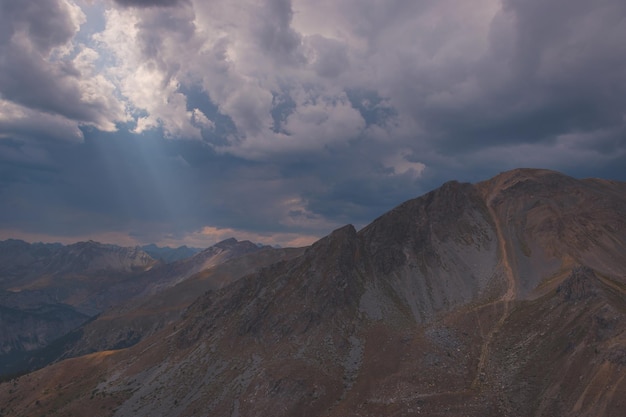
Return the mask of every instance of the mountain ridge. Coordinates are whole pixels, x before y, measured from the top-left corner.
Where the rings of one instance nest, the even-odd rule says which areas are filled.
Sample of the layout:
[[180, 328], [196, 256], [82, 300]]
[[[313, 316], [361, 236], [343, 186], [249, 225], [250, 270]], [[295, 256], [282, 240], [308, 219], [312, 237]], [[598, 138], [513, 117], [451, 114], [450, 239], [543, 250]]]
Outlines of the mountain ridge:
[[[155, 313], [154, 319], [138, 321], [121, 319], [112, 328], [110, 324], [100, 325], [112, 319], [112, 308], [134, 310], [135, 304], [145, 306], [145, 299], [173, 287], [191, 277], [233, 259], [266, 249], [245, 241], [239, 242], [235, 239], [227, 239], [191, 257], [166, 264], [154, 260], [138, 247], [126, 247], [89, 241], [66, 245], [52, 245], [30, 244], [15, 240], [0, 242], [0, 244], [21, 254], [14, 267], [8, 261], [2, 269], [15, 273], [8, 280], [0, 279], [0, 306], [2, 314], [2, 335], [0, 339], [0, 375], [23, 372], [58, 359], [105, 348], [118, 348], [132, 345], [164, 324], [165, 319], [156, 308], [147, 309]], [[168, 308], [172, 317], [201, 293], [213, 287], [211, 278], [194, 280], [188, 290], [178, 291], [176, 308]], [[232, 274], [222, 272], [219, 279], [222, 284], [238, 277], [234, 269]], [[288, 251], [276, 250], [266, 259], [277, 259], [286, 255]], [[268, 262], [261, 257], [256, 261], [249, 261], [250, 273], [254, 268], [254, 262]], [[37, 314], [41, 309], [48, 310], [51, 314]], [[67, 340], [67, 347], [60, 346], [61, 340]], [[30, 256], [34, 251], [39, 257]]]
[[[97, 404], [96, 416], [270, 415], [336, 416], [415, 415], [446, 416], [528, 416], [533, 415], [622, 416], [626, 392], [623, 368], [626, 364], [626, 262], [621, 254], [626, 253], [626, 183], [578, 180], [548, 170], [514, 170], [475, 185], [451, 182], [418, 198], [407, 201], [358, 231], [349, 225], [336, 230], [291, 259], [278, 262], [200, 296], [178, 320], [130, 348], [93, 354], [50, 366], [10, 384], [0, 384], [0, 397], [14, 415], [34, 415], [44, 410], [73, 414]], [[83, 381], [80, 388], [69, 383], [75, 380]], [[50, 392], [38, 398], [30, 392]]]

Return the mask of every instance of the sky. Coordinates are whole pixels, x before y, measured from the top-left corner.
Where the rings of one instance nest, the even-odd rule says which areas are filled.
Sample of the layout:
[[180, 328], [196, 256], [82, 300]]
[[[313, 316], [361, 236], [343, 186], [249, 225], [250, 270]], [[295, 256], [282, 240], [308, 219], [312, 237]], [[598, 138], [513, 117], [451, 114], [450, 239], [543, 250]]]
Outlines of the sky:
[[359, 228], [404, 201], [421, 195], [450, 180], [477, 182], [517, 167], [549, 168], [572, 176], [626, 180], [626, 2], [619, 0], [230, 0], [0, 0], [0, 239], [71, 243], [88, 239], [125, 245], [147, 244], [206, 247], [230, 237], [283, 246], [304, 246], [350, 222]]

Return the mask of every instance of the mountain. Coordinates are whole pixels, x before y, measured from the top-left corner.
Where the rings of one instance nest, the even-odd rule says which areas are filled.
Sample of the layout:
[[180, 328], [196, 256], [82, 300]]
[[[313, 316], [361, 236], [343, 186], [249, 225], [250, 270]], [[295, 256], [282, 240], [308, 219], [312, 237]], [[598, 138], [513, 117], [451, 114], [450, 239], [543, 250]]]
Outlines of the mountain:
[[122, 271], [127, 272], [148, 267], [156, 263], [148, 254], [137, 248], [126, 248], [114, 245], [104, 244], [92, 241], [80, 242], [70, 245], [34, 243], [30, 244], [20, 240], [10, 239], [5, 241], [0, 241], [0, 282], [3, 287], [11, 286], [18, 287], [24, 282], [28, 283], [34, 277], [45, 275], [52, 275], [56, 276], [72, 274], [83, 274], [101, 270]]
[[271, 265], [200, 296], [178, 319], [132, 347], [69, 359], [0, 385], [0, 401], [5, 415], [20, 416], [43, 415], [145, 416], [252, 415], [297, 416], [622, 416], [626, 407], [626, 257], [626, 183], [595, 179], [578, 180], [552, 171], [521, 169], [504, 173], [478, 184], [449, 183], [421, 197], [403, 203], [358, 232], [348, 224], [307, 248], [301, 255]]
[[0, 241], [0, 269], [5, 275], [7, 270], [22, 265], [30, 265], [36, 260], [47, 257], [64, 246], [59, 243], [30, 243], [17, 239], [8, 239], [4, 241]]
[[40, 270], [44, 268], [44, 264], [52, 258], [51, 257], [64, 246], [60, 244], [29, 243], [19, 240], [13, 239], [9, 239], [4, 241], [0, 241], [0, 285], [4, 288], [10, 287], [13, 283], [18, 283], [23, 279], [25, 275], [30, 276], [29, 272], [34, 268]]
[[264, 248], [256, 245], [249, 241], [237, 241], [234, 237], [223, 241], [219, 242], [212, 246], [197, 253], [191, 257], [160, 266], [149, 271], [142, 277], [141, 284], [141, 291], [137, 292], [139, 298], [143, 298], [157, 293], [165, 289], [173, 286], [202, 271], [243, 255], [261, 250]]
[[59, 245], [30, 244], [14, 240], [0, 242], [3, 251], [2, 264], [0, 268], [0, 305], [16, 308], [23, 308], [51, 304], [63, 304], [71, 306], [83, 314], [94, 315], [126, 295], [119, 287], [130, 281], [136, 275], [151, 269], [158, 263], [146, 253], [137, 248], [122, 247], [90, 241], [65, 246]]
[[43, 348], [87, 321], [92, 316], [124, 296], [115, 291], [121, 284], [155, 265], [156, 261], [137, 248], [126, 248], [89, 241], [66, 246], [59, 244], [28, 243], [17, 240], [0, 241], [0, 328], [0, 374], [19, 371], [15, 366], [27, 353]]
[[141, 249], [147, 253], [152, 257], [156, 259], [160, 260], [166, 263], [170, 263], [176, 261], [182, 260], [190, 257], [203, 250], [202, 249], [184, 246], [181, 246], [176, 248], [164, 247], [160, 247], [154, 244], [141, 246]]
[[26, 308], [12, 308], [0, 306], [0, 321], [3, 335], [0, 339], [0, 377], [22, 373], [25, 371], [40, 367], [33, 363], [31, 357], [33, 353], [49, 346], [64, 335], [68, 334], [89, 320], [89, 316], [80, 313], [70, 306], [62, 304], [44, 304], [36, 307]]
[[[4, 318], [2, 328], [4, 336], [0, 340], [5, 356], [0, 355], [0, 376], [38, 368], [65, 357], [70, 357], [99, 350], [129, 346], [161, 328], [166, 323], [174, 319], [203, 292], [220, 287], [260, 267], [297, 254], [297, 249], [280, 250], [255, 245], [250, 242], [227, 239], [189, 258], [168, 264], [149, 262], [147, 268], [137, 268], [129, 260], [146, 258], [138, 248], [125, 248], [88, 242], [69, 246], [60, 253], [55, 253], [55, 262], [48, 262], [46, 269], [53, 277], [46, 286], [35, 291], [11, 289], [0, 301], [14, 308], [1, 311]], [[49, 294], [52, 290], [55, 295], [70, 294], [72, 301], [81, 300], [80, 306], [51, 302]], [[83, 307], [87, 304], [95, 305], [97, 316], [90, 320], [90, 316], [79, 313], [76, 307]], [[31, 310], [58, 310], [64, 314], [46, 314], [33, 316]], [[80, 289], [80, 299], [73, 291]], [[88, 249], [77, 253], [76, 248]], [[90, 284], [81, 288], [83, 281]]]
[[66, 246], [57, 252], [51, 261], [46, 265], [46, 269], [56, 275], [67, 274], [84, 274], [97, 271], [115, 271], [128, 272], [147, 269], [155, 264], [155, 260], [139, 248], [124, 247], [108, 244], [104, 244], [92, 241], [80, 242]]
[[[106, 311], [77, 330], [79, 337], [64, 349], [60, 358], [71, 357], [93, 352], [130, 346], [179, 319], [184, 310], [188, 307], [202, 294], [208, 291], [219, 289], [259, 269], [277, 262], [293, 258], [302, 253], [303, 249], [294, 248], [284, 249], [277, 249], [265, 246], [252, 251], [243, 250], [236, 256], [237, 250], [229, 251], [229, 257], [220, 252], [223, 258], [218, 262], [215, 258], [210, 264], [212, 265], [197, 272], [169, 287], [161, 287], [160, 291], [137, 296]], [[231, 249], [243, 246], [248, 249], [252, 249], [247, 242], [237, 242], [230, 239]], [[207, 258], [200, 257], [202, 265], [206, 265]], [[195, 265], [192, 270], [202, 268]], [[223, 249], [225, 244], [218, 243]]]

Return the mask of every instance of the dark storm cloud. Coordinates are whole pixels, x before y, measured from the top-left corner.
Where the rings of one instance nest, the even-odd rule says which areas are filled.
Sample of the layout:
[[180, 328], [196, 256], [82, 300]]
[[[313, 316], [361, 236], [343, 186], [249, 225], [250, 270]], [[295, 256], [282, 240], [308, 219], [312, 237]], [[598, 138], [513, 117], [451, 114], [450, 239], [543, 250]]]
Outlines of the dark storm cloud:
[[84, 143], [79, 146], [51, 141], [41, 141], [45, 146], [34, 147], [22, 141], [6, 140], [0, 143], [0, 230], [16, 228], [28, 233], [44, 232], [56, 236], [72, 236], [97, 235], [113, 230], [125, 230], [141, 241], [156, 241], [174, 232], [182, 238], [210, 224], [216, 227], [256, 233], [308, 232], [307, 227], [283, 224], [283, 213], [274, 208], [275, 199], [288, 198], [296, 194], [303, 182], [311, 181], [309, 172], [288, 181], [277, 168], [228, 156], [218, 155], [207, 145], [198, 141], [170, 141], [155, 132], [138, 136], [123, 130], [114, 134], [87, 128]]
[[60, 75], [70, 77], [75, 76], [76, 72], [70, 67], [55, 68], [58, 74], [50, 75], [44, 58], [56, 47], [66, 44], [73, 36], [76, 30], [75, 23], [66, 9], [56, 0], [43, 0], [39, 2], [24, 2], [13, 0], [6, 0], [1, 3], [0, 24], [0, 52], [3, 58], [0, 62], [0, 90], [6, 98], [32, 106], [48, 109], [59, 107], [63, 99], [59, 96], [56, 83], [52, 82]]
[[387, 144], [361, 138], [350, 146], [329, 146], [321, 153], [301, 154], [296, 158], [286, 158], [280, 163], [281, 177], [293, 179], [302, 185], [300, 192], [307, 204], [307, 208], [310, 212], [317, 213], [340, 224], [352, 223], [358, 227], [363, 226], [401, 202], [420, 195], [441, 184], [441, 178], [419, 179], [412, 175], [394, 175], [393, 170], [381, 163], [380, 155], [388, 153]]
[[504, 8], [493, 20], [490, 35], [490, 50], [476, 65], [459, 74], [451, 73], [449, 83], [453, 85], [461, 81], [476, 82], [480, 93], [472, 98], [472, 105], [460, 105], [454, 100], [442, 103], [414, 102], [416, 115], [435, 136], [437, 149], [444, 153], [465, 152], [495, 145], [529, 143], [553, 142], [561, 135], [584, 132], [603, 136], [612, 130], [615, 141], [619, 141], [624, 125], [624, 114], [626, 110], [626, 83], [623, 75], [626, 70], [626, 33], [626, 3], [617, 1], [586, 2], [582, 1], [504, 1]]
[[274, 58], [278, 63], [289, 63], [302, 62], [305, 58], [297, 51], [301, 44], [301, 36], [291, 28], [291, 24], [293, 17], [293, 13], [291, 0], [268, 0], [262, 4], [266, 7], [259, 7], [260, 14], [254, 19], [252, 29], [253, 33], [257, 39], [260, 47]]
[[97, 117], [100, 109], [89, 106], [84, 106], [81, 102], [81, 91], [72, 81], [78, 77], [76, 71], [71, 65], [65, 66], [60, 65], [51, 67], [47, 65], [41, 57], [21, 48], [12, 48], [10, 52], [11, 59], [0, 64], [0, 88], [4, 98], [32, 109], [37, 109], [45, 112], [61, 114], [69, 118], [85, 121], [91, 120]]
[[[364, 224], [403, 201], [420, 195], [452, 179], [476, 182], [517, 166], [553, 168], [574, 176], [599, 176], [626, 180], [626, 5], [623, 1], [507, 0], [367, 1], [354, 0], [176, 1], [115, 1], [125, 8], [108, 11], [91, 47], [106, 59], [93, 61], [109, 67], [102, 72], [116, 88], [86, 88], [84, 82], [98, 78], [73, 58], [82, 50], [72, 43], [82, 17], [68, 9], [69, 2], [46, 0], [33, 5], [4, 0], [0, 24], [0, 118], [0, 228], [72, 236], [118, 230], [146, 242], [167, 235], [183, 241], [192, 234], [218, 235], [239, 231], [261, 234], [292, 233], [320, 236], [345, 223]], [[54, 136], [69, 136], [79, 121], [86, 141], [79, 145], [46, 140]], [[116, 104], [136, 110], [137, 120], [124, 124]], [[59, 61], [55, 53], [68, 46], [74, 51]], [[115, 133], [101, 132], [113, 122], [121, 129]], [[84, 102], [85, 92], [92, 92], [92, 101]], [[37, 126], [26, 129], [25, 119]]]
[[152, 62], [159, 66], [164, 75], [163, 85], [167, 84], [180, 70], [183, 63], [168, 59], [168, 54], [172, 44], [176, 46], [193, 44], [196, 30], [194, 23], [194, 13], [192, 7], [180, 7], [166, 10], [159, 9], [144, 11], [142, 20], [135, 26], [138, 31], [137, 38], [145, 62]]
[[[85, 143], [78, 147], [51, 142], [46, 148], [47, 160], [40, 163], [15, 161], [10, 169], [12, 177], [3, 175], [4, 185], [0, 223], [3, 229], [18, 228], [26, 232], [33, 233], [40, 231], [57, 236], [95, 235], [122, 229], [140, 236], [151, 231], [156, 235], [166, 233], [171, 230], [188, 231], [202, 227], [198, 217], [206, 207], [193, 206], [195, 196], [210, 190], [210, 181], [206, 181], [207, 189], [198, 189], [198, 184], [188, 174], [186, 163], [175, 149], [168, 148], [167, 143], [147, 138], [137, 138], [130, 135], [113, 137], [95, 132], [86, 132]], [[203, 215], [211, 215], [210, 209]], [[167, 230], [162, 229], [166, 222]]]
[[[44, 229], [55, 234], [79, 234], [91, 229], [103, 230], [112, 227], [114, 223], [131, 224], [134, 216], [140, 213], [150, 223], [167, 216], [167, 206], [158, 193], [161, 186], [172, 195], [177, 191], [167, 184], [167, 179], [154, 176], [159, 172], [152, 164], [161, 164], [172, 178], [169, 167], [164, 163], [166, 156], [153, 151], [148, 142], [131, 141], [127, 138], [94, 138], [88, 133], [83, 147], [49, 142], [44, 148], [47, 158], [43, 161], [29, 163], [17, 161], [10, 170], [18, 175], [6, 185], [12, 189], [2, 202], [3, 207], [21, 205], [21, 210], [2, 210], [3, 227], [18, 226], [31, 231]], [[95, 219], [91, 225], [86, 221], [89, 217]]]
[[317, 35], [313, 35], [307, 38], [307, 42], [316, 50], [316, 57], [312, 64], [316, 73], [322, 77], [335, 77], [346, 71], [350, 65], [347, 46], [343, 43], [336, 40]]
[[42, 53], [48, 52], [54, 47], [65, 43], [71, 39], [75, 31], [73, 22], [66, 9], [58, 0], [43, 0], [35, 2], [27, 2], [16, 0], [3, 0], [0, 6], [0, 20], [1, 24], [0, 29], [2, 43], [4, 47], [18, 31], [23, 31], [38, 51]]

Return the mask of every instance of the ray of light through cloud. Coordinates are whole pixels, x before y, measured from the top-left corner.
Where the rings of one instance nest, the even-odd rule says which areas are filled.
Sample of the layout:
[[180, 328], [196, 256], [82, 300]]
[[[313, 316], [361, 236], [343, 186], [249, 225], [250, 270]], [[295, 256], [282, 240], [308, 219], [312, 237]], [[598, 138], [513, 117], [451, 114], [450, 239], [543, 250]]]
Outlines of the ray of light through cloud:
[[551, 168], [577, 177], [594, 176], [626, 180], [626, 5], [620, 0], [581, 1], [543, 0], [419, 0], [415, 1], [297, 0], [42, 0], [35, 2], [0, 0], [0, 237], [69, 242], [88, 238], [125, 244], [157, 243], [207, 246], [230, 236], [282, 246], [304, 245], [347, 223], [363, 226], [388, 209], [452, 179], [475, 182], [508, 169], [524, 166]]

